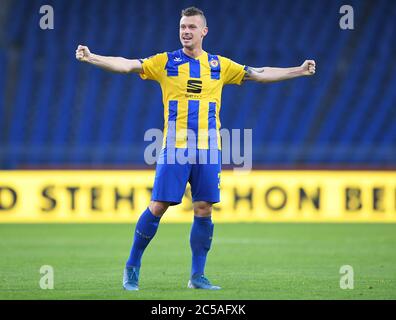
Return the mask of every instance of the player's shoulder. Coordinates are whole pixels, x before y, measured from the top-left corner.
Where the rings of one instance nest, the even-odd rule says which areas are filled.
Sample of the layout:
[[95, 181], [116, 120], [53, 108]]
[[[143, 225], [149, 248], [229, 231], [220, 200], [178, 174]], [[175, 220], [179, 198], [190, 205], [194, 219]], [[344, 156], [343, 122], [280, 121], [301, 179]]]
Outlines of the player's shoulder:
[[[220, 65], [222, 70], [227, 69], [229, 69], [228, 68], [232, 61], [230, 58], [223, 56], [225, 55], [217, 54], [213, 54], [215, 55], [211, 55], [218, 61]], [[209, 55], [209, 60], [211, 60], [210, 56]]]
[[232, 58], [220, 55], [218, 55], [220, 63], [221, 64], [222, 64], [224, 68], [238, 67], [242, 67], [244, 66]]
[[227, 64], [232, 60], [222, 54], [214, 53], [209, 53], [209, 52], [207, 53], [209, 60], [215, 59], [219, 61], [220, 63]]
[[142, 60], [140, 61], [151, 60], [162, 60], [167, 57], [167, 53], [165, 52], [158, 52], [160, 53], [156, 53], [149, 56], [145, 58], [139, 60]]
[[220, 60], [225, 62], [228, 63], [232, 62], [233, 60], [227, 56], [221, 55], [219, 55], [219, 58]]
[[171, 55], [181, 55], [182, 53], [182, 49], [176, 49], [178, 50], [171, 51], [167, 51], [164, 53]]
[[220, 54], [216, 53], [206, 52], [207, 55], [209, 60], [211, 59], [215, 59], [219, 60], [225, 58]]
[[181, 59], [183, 55], [182, 50], [183, 49], [179, 49], [177, 50], [171, 51], [167, 51], [163, 53], [168, 59], [175, 59], [179, 58]]

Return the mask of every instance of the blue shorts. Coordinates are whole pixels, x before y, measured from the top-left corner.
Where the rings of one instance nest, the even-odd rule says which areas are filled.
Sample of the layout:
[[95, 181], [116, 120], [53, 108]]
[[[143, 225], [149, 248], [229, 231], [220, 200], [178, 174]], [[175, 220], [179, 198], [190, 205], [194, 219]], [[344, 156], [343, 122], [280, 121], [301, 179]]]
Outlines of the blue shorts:
[[[176, 148], [170, 153], [166, 148], [162, 150], [157, 162], [156, 173], [151, 200], [156, 201], [170, 202], [172, 206], [181, 203], [188, 182], [190, 183], [193, 202], [198, 201], [204, 201], [212, 203], [216, 203], [220, 201], [220, 188], [221, 154], [220, 150], [192, 150]], [[175, 154], [175, 151], [183, 156], [182, 162]]]

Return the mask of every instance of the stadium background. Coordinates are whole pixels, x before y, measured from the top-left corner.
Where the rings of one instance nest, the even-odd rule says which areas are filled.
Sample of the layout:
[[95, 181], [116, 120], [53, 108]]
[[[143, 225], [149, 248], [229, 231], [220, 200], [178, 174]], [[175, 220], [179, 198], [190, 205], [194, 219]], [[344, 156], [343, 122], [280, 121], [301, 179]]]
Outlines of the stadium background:
[[[179, 48], [178, 23], [181, 9], [194, 4], [203, 9], [208, 19], [209, 33], [204, 43], [205, 51], [221, 54], [246, 65], [287, 67], [301, 64], [306, 59], [316, 59], [317, 71], [314, 77], [266, 85], [252, 83], [224, 88], [221, 115], [223, 128], [253, 128], [253, 172], [241, 173], [225, 170], [222, 175], [222, 201], [214, 210], [215, 233], [206, 271], [212, 280], [225, 288], [218, 293], [186, 292], [185, 283], [189, 276], [190, 254], [188, 239], [192, 213], [188, 190], [182, 205], [171, 208], [162, 219], [163, 224], [144, 256], [141, 278], [142, 289], [135, 299], [395, 299], [396, 232], [395, 225], [396, 217], [396, 43], [396, 2], [388, 0], [366, 1], [253, 0], [245, 1], [164, 1], [104, 0], [80, 1], [0, 0], [0, 223], [0, 241], [0, 299], [132, 299], [121, 288], [122, 270], [130, 248], [135, 221], [149, 201], [155, 167], [144, 164], [144, 132], [150, 128], [163, 128], [160, 88], [155, 82], [142, 81], [135, 75], [114, 75], [75, 60], [75, 48], [82, 43], [98, 54], [139, 58]], [[48, 4], [54, 7], [54, 30], [40, 30], [39, 7]], [[353, 5], [355, 30], [341, 30], [339, 8], [344, 4]], [[340, 268], [350, 264], [356, 273], [354, 290], [340, 290]], [[51, 265], [55, 271], [55, 290], [42, 290], [39, 285], [43, 265]], [[88, 222], [129, 222], [117, 224]], [[304, 223], [300, 222], [338, 222], [334, 223]], [[287, 223], [254, 223], [258, 221]]]
[[[240, 87], [229, 86], [224, 89], [221, 115], [223, 128], [253, 128], [253, 160], [257, 167], [291, 167], [394, 168], [396, 163], [395, 89], [396, 71], [395, 17], [396, 7], [393, 1], [348, 1], [354, 8], [356, 30], [341, 30], [339, 25], [341, 1], [225, 1], [194, 1], [194, 4], [206, 12], [210, 32], [204, 42], [205, 51], [224, 55], [240, 63], [252, 66], [295, 66], [310, 58], [317, 60], [318, 68], [315, 77], [268, 85], [248, 83]], [[144, 165], [143, 151], [147, 143], [143, 141], [144, 132], [150, 128], [162, 128], [163, 122], [160, 89], [156, 83], [142, 80], [135, 75], [120, 75], [107, 73], [76, 61], [74, 54], [77, 44], [84, 44], [97, 54], [142, 58], [160, 52], [179, 49], [178, 24], [181, 9], [192, 4], [192, 1], [111, 1], [77, 1], [1, 0], [0, 103], [0, 161], [2, 169], [62, 167], [89, 168], [118, 168]], [[39, 7], [44, 4], [54, 5], [55, 29], [44, 31], [39, 28]]]
[[[354, 30], [341, 30], [339, 23], [342, 1], [195, 1], [207, 14], [209, 32], [203, 46], [207, 51], [224, 55], [238, 62], [252, 66], [292, 66], [301, 64], [305, 59], [315, 59], [318, 67], [314, 77], [266, 85], [247, 83], [240, 87], [230, 86], [224, 88], [221, 115], [223, 129], [253, 129], [253, 169], [316, 170], [320, 171], [262, 171], [243, 176], [225, 170], [223, 174], [223, 214], [216, 215], [223, 220], [311, 220], [396, 221], [395, 170], [396, 160], [396, 100], [395, 27], [396, 5], [391, 1], [351, 1], [354, 11]], [[157, 83], [141, 80], [138, 76], [112, 74], [77, 61], [73, 55], [78, 44], [84, 44], [97, 54], [141, 58], [160, 52], [179, 49], [178, 24], [181, 9], [192, 4], [188, 1], [113, 1], [110, 6], [107, 1], [12, 1], [2, 0], [0, 51], [0, 157], [2, 184], [1, 198], [2, 221], [43, 221], [77, 219], [116, 221], [135, 219], [148, 203], [154, 167], [144, 164], [144, 149], [149, 143], [143, 139], [145, 130], [163, 127], [161, 91]], [[87, 171], [67, 172], [52, 171], [46, 181], [41, 171], [30, 172], [22, 171], [22, 180], [15, 170], [73, 169], [86, 170], [147, 169], [145, 182], [138, 184], [140, 171], [115, 172], [108, 177], [104, 171], [91, 174]], [[45, 4], [53, 5], [55, 22], [53, 30], [41, 30], [39, 8]], [[191, 208], [190, 204], [171, 209], [170, 220], [189, 220]], [[135, 187], [146, 190], [133, 195]], [[79, 180], [84, 175], [87, 184], [82, 185]], [[118, 197], [125, 204], [118, 209]], [[342, 182], [336, 186], [329, 177]], [[187, 190], [185, 203], [190, 203]], [[323, 170], [337, 170], [329, 174]]]

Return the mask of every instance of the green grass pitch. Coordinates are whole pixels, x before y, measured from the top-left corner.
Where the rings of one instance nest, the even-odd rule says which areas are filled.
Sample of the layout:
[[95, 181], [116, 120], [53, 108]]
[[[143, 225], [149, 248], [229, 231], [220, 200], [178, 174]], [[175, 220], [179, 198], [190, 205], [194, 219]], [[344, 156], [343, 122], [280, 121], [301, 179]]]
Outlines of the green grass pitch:
[[[123, 267], [129, 253], [134, 225], [120, 224], [39, 224], [29, 225], [7, 224], [0, 225], [0, 299], [220, 299], [224, 300], [261, 299], [396, 299], [396, 224], [296, 224], [255, 223], [219, 224], [215, 226], [215, 235], [207, 263], [206, 273], [212, 282], [222, 286], [223, 290], [213, 292], [186, 289], [190, 269], [189, 224], [161, 224], [157, 234], [144, 255], [140, 281], [141, 290], [137, 292], [125, 292], [121, 287]], [[39, 270], [42, 265], [51, 265], [54, 269], [54, 290], [41, 290], [39, 284], [41, 275]], [[339, 270], [342, 265], [352, 265], [354, 272], [354, 289], [340, 289], [340, 277]]]

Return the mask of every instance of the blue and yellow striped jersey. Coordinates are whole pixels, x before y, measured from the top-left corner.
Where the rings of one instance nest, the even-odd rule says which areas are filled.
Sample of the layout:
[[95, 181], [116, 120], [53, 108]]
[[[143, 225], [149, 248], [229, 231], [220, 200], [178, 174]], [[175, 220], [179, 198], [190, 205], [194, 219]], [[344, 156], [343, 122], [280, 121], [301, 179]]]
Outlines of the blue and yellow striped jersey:
[[182, 49], [176, 51], [157, 54], [141, 61], [143, 70], [140, 75], [142, 79], [148, 79], [158, 81], [162, 90], [164, 110], [164, 132], [163, 149], [171, 142], [177, 148], [221, 149], [219, 111], [220, 113], [222, 87], [227, 84], [241, 84], [244, 76], [246, 67], [222, 56], [209, 54], [205, 51], [195, 59], [186, 55]]

